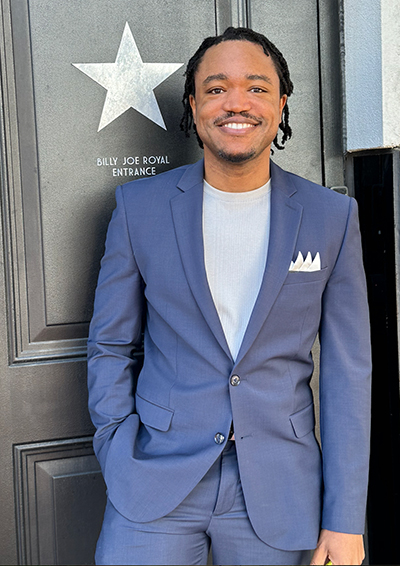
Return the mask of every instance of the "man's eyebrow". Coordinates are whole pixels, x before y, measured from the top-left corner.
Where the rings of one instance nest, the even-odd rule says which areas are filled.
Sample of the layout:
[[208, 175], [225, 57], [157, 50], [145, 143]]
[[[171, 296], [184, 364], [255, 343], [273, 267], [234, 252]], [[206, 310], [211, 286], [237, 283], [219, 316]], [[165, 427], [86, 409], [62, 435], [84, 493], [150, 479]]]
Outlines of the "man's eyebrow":
[[215, 80], [227, 80], [227, 76], [226, 75], [222, 73], [220, 73], [216, 74], [207, 76], [205, 80], [203, 82], [205, 85]]
[[247, 75], [247, 77], [246, 78], [251, 81], [256, 81], [260, 80], [269, 83], [270, 85], [274, 85], [273, 84], [270, 78], [265, 75], [262, 75], [255, 74], [251, 75]]
[[[215, 74], [207, 76], [203, 82], [204, 85], [206, 85], [213, 81], [223, 81], [228, 80], [228, 76], [223, 73], [217, 73], [219, 74]], [[273, 84], [271, 79], [267, 76], [262, 74], [251, 74], [253, 75], [248, 75], [247, 74], [246, 79], [252, 81], [258, 81], [260, 80], [267, 83], [271, 85]]]

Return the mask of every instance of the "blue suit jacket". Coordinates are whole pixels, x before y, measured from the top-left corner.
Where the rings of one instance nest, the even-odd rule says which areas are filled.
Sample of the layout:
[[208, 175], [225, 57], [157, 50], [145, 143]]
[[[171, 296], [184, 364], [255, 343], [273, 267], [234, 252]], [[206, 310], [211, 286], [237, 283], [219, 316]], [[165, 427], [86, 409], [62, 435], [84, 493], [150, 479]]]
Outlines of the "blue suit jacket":
[[[272, 163], [271, 221], [268, 257], [263, 281], [236, 363], [232, 360], [207, 282], [203, 254], [202, 221], [203, 161], [159, 175], [127, 184], [116, 190], [117, 206], [110, 223], [98, 284], [88, 346], [90, 410], [97, 431], [93, 442], [113, 505], [129, 519], [146, 523], [171, 512], [197, 484], [223, 450], [224, 444], [216, 444], [213, 437], [219, 432], [227, 438], [233, 419], [241, 480], [250, 520], [260, 539], [280, 549], [308, 549], [316, 546], [320, 527], [343, 532], [362, 533], [364, 526], [369, 454], [370, 386], [369, 320], [355, 201], [284, 171]], [[321, 345], [320, 376], [320, 410], [322, 453], [314, 435], [314, 404], [309, 382], [314, 368], [310, 351], [318, 332]], [[300, 252], [321, 255], [321, 270], [314, 272], [289, 272], [290, 263]], [[135, 384], [132, 350], [140, 341], [144, 322], [144, 365]], [[241, 378], [240, 386], [230, 386], [229, 377], [235, 374]]]

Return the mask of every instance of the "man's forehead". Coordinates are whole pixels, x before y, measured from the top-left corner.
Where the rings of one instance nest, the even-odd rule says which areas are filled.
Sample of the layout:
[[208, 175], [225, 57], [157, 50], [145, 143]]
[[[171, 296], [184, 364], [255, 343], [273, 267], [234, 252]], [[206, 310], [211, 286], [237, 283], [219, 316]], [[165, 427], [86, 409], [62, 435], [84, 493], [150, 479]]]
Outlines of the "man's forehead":
[[[268, 67], [272, 64], [273, 68], [275, 66], [269, 54], [266, 53], [260, 44], [244, 40], [227, 40], [214, 45], [213, 45], [206, 50], [200, 60], [196, 71], [196, 75], [200, 69], [214, 62], [214, 66], [221, 62], [221, 52], [229, 53], [229, 51], [233, 51], [239, 56], [242, 52], [244, 56], [251, 51], [258, 54]], [[230, 59], [230, 62], [234, 63], [237, 59]], [[215, 74], [224, 74], [222, 69], [221, 72]]]

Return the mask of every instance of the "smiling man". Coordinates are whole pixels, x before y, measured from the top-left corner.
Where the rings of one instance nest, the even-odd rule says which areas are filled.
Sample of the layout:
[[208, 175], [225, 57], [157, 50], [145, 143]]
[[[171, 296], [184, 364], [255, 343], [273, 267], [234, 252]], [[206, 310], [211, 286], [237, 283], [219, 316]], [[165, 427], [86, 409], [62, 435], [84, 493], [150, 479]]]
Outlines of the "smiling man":
[[[119, 187], [100, 273], [88, 346], [89, 407], [97, 430], [93, 443], [108, 487], [108, 501], [96, 555], [97, 564], [205, 564], [211, 541], [214, 564], [326, 564], [361, 564], [364, 554], [362, 536], [364, 526], [368, 469], [370, 405], [370, 354], [367, 300], [355, 201], [284, 171], [270, 161], [271, 145], [281, 150], [291, 134], [287, 101], [293, 88], [285, 58], [267, 38], [249, 29], [229, 27], [223, 35], [205, 39], [187, 66], [182, 126], [188, 135], [192, 125], [205, 156], [201, 162]], [[316, 439], [313, 398], [310, 383], [313, 367], [311, 348], [318, 334], [321, 343], [320, 396], [321, 450]], [[144, 330], [144, 363], [136, 383], [133, 352]]]

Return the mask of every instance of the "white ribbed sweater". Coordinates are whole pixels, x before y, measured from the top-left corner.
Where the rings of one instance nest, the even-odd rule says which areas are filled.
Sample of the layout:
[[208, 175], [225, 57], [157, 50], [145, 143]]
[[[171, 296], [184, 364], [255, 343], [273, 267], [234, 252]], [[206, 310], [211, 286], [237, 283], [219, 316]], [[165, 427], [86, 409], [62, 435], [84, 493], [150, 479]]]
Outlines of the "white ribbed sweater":
[[270, 182], [255, 190], [240, 193], [226, 192], [216, 189], [204, 181], [203, 214], [203, 230], [205, 265], [209, 286], [233, 359], [236, 360], [260, 288], [265, 268], [268, 249], [270, 225]]

